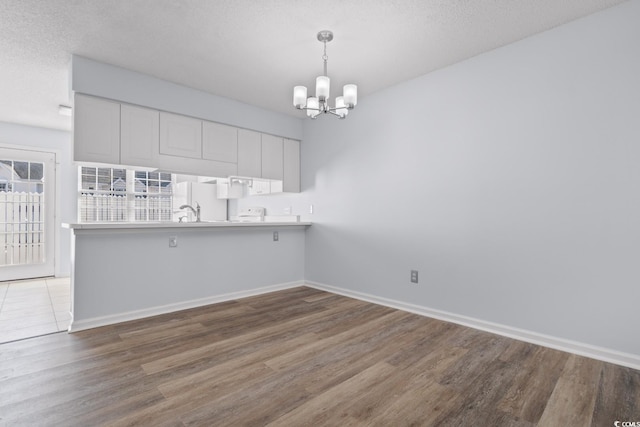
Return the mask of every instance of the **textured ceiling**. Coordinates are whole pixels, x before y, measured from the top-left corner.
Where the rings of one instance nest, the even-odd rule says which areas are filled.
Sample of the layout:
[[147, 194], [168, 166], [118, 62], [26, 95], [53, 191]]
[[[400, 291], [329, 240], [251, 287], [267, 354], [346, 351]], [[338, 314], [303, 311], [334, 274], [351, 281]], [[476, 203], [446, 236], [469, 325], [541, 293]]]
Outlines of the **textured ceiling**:
[[543, 31], [624, 1], [615, 0], [326, 0], [321, 2], [304, 0], [0, 0], [0, 111], [0, 121], [19, 123], [59, 129], [70, 129], [71, 119], [58, 115], [57, 106], [68, 102], [70, 56], [76, 54], [140, 72], [261, 107], [301, 117], [291, 104], [292, 86], [300, 84], [311, 87], [322, 70], [322, 44], [316, 40], [316, 33], [323, 29], [333, 30], [336, 38], [327, 46], [333, 98], [345, 82], [358, 84], [360, 102], [368, 94]]

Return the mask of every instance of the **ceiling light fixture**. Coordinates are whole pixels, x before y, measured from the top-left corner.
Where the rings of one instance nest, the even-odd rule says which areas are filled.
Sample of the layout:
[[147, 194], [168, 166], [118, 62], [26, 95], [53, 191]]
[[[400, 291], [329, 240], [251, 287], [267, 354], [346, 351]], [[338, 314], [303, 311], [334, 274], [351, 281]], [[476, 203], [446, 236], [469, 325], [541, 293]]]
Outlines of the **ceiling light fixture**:
[[343, 90], [343, 95], [336, 98], [334, 108], [330, 107], [328, 101], [330, 90], [330, 79], [327, 75], [327, 61], [326, 44], [333, 39], [333, 32], [326, 30], [317, 33], [317, 39], [324, 44], [324, 55], [322, 56], [324, 63], [324, 70], [323, 75], [316, 77], [316, 97], [307, 97], [307, 90], [306, 86], [295, 86], [293, 94], [293, 104], [295, 108], [302, 110], [306, 110], [307, 116], [314, 120], [321, 113], [325, 114], [329, 113], [344, 119], [350, 110], [354, 108], [357, 103], [357, 85], [353, 84], [344, 85]]

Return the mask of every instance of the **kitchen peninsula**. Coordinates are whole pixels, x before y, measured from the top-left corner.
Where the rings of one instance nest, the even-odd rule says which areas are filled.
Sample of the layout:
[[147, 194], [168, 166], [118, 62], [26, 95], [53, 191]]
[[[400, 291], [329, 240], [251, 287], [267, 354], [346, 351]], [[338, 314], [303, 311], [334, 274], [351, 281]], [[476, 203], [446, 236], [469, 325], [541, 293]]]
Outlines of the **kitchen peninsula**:
[[72, 271], [71, 275], [72, 311], [71, 332], [214, 303], [296, 286], [303, 285], [305, 229], [312, 224], [306, 222], [192, 222], [186, 223], [158, 222], [154, 223], [90, 223], [66, 224], [72, 231]]
[[[259, 182], [281, 182], [274, 192], [294, 194], [302, 192], [300, 167], [302, 127], [299, 119], [269, 112], [135, 72], [74, 55], [72, 59], [71, 88], [74, 100], [73, 160], [82, 165], [106, 165], [134, 171], [141, 167], [166, 173]], [[309, 223], [266, 222], [260, 223], [217, 222], [95, 223], [96, 218], [80, 219], [66, 227], [72, 230], [71, 278], [72, 314], [71, 332], [159, 314], [299, 285], [303, 283], [305, 259], [305, 231]], [[197, 201], [184, 199], [177, 203], [190, 205]], [[125, 190], [130, 194], [135, 193], [135, 186]], [[81, 189], [91, 193], [98, 187]]]

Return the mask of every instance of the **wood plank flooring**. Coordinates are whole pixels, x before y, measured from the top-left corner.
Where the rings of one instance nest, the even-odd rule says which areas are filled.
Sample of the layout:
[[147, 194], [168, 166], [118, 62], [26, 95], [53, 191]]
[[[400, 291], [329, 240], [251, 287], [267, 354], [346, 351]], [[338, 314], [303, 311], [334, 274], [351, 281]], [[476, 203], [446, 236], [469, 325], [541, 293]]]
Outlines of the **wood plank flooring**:
[[613, 426], [615, 421], [640, 421], [640, 371], [613, 365], [305, 287], [302, 287], [72, 334], [57, 334], [0, 345], [0, 425], [15, 426], [128, 426], [132, 425], [165, 426], [489, 426]]

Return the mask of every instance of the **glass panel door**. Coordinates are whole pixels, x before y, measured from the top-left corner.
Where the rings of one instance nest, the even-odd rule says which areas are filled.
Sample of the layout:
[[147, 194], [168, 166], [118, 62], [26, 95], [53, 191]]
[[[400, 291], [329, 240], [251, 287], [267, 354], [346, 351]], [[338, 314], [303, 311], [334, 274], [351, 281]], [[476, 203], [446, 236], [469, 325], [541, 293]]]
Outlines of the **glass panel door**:
[[54, 275], [54, 229], [55, 154], [27, 150], [0, 148], [0, 281], [50, 276]]

